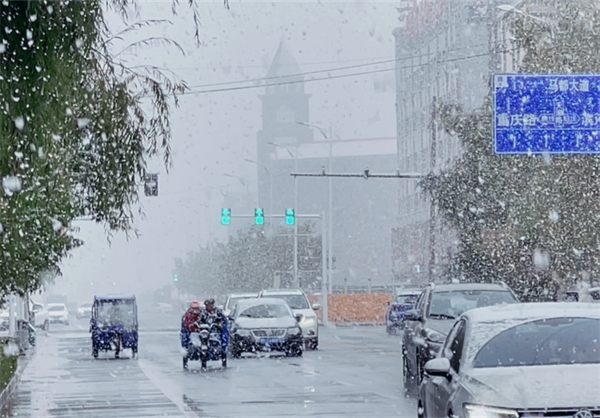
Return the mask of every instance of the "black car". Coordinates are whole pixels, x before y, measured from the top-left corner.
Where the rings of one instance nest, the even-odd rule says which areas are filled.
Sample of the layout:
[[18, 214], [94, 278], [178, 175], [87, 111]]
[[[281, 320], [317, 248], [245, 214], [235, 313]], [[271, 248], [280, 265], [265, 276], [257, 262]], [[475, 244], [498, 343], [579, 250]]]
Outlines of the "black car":
[[411, 394], [415, 392], [423, 377], [423, 367], [426, 362], [436, 357], [446, 337], [456, 320], [462, 313], [475, 308], [503, 304], [510, 304], [519, 302], [512, 290], [504, 284], [459, 283], [440, 285], [430, 284], [419, 297], [415, 309], [405, 313], [406, 325], [402, 343], [403, 359], [403, 372], [405, 392]]
[[422, 291], [421, 289], [406, 289], [399, 292], [388, 307], [386, 314], [386, 332], [389, 334], [394, 334], [398, 331], [404, 329], [405, 325], [405, 312], [414, 309], [418, 297]]
[[300, 316], [294, 317], [292, 311], [283, 299], [273, 298], [253, 298], [239, 301], [230, 317], [231, 324], [230, 335], [230, 350], [232, 357], [238, 358], [244, 353], [277, 352], [289, 357], [301, 356], [303, 352], [303, 343], [302, 332], [299, 322]]

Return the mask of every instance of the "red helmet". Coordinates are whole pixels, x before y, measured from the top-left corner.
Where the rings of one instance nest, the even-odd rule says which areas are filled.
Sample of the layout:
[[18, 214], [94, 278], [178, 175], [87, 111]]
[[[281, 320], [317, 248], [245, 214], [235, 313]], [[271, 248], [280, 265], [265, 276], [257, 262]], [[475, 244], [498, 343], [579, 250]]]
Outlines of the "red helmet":
[[201, 306], [199, 301], [198, 300], [194, 300], [190, 302], [190, 308], [195, 309], [199, 309], [200, 307]]

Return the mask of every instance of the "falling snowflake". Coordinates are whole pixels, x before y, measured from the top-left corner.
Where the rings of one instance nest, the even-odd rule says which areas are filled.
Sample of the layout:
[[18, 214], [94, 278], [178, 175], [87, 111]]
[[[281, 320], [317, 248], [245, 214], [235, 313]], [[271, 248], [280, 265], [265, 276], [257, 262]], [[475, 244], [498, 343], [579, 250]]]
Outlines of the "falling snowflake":
[[54, 219], [53, 221], [52, 219], [52, 226], [54, 231], [56, 232], [60, 232], [63, 226], [62, 224], [63, 223], [58, 220]]
[[14, 122], [15, 123], [15, 127], [20, 130], [23, 130], [25, 125], [25, 121], [24, 118], [19, 116], [19, 117], [16, 118]]
[[21, 191], [22, 187], [22, 184], [21, 179], [15, 176], [7, 176], [3, 178], [2, 183], [4, 191], [6, 195], [11, 196], [15, 193]]
[[559, 214], [555, 210], [551, 210], [549, 213], [549, 218], [551, 222], [557, 223], [559, 220]]
[[89, 123], [90, 121], [90, 119], [86, 118], [78, 118], [77, 120], [78, 128], [81, 129], [85, 128]]

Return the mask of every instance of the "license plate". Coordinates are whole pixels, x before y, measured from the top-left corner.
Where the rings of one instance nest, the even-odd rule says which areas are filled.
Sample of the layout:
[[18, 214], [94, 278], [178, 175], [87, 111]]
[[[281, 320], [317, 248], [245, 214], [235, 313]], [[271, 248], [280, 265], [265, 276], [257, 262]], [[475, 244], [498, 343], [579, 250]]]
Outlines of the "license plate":
[[268, 345], [276, 344], [280, 344], [281, 343], [280, 339], [276, 338], [262, 338], [261, 340], [261, 344]]

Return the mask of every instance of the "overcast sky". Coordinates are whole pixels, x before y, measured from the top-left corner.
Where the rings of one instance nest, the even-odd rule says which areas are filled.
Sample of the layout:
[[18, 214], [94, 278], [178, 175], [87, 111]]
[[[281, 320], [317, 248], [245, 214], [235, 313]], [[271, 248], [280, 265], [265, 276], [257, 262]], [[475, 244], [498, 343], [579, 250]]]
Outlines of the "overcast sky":
[[[143, 1], [139, 19], [131, 15], [130, 22], [143, 19], [168, 19], [172, 23], [148, 27], [127, 36], [123, 45], [152, 36], [165, 36], [179, 43], [186, 53], [182, 55], [175, 47], [149, 46], [121, 56], [130, 65], [152, 64], [172, 71], [186, 81], [191, 90], [197, 92], [258, 84], [255, 80], [265, 76], [281, 39], [285, 38], [307, 78], [337, 77], [344, 74], [378, 71], [367, 75], [308, 82], [305, 90], [311, 95], [311, 122], [328, 130], [330, 124], [336, 136], [343, 139], [385, 137], [395, 137], [394, 81], [393, 62], [385, 62], [378, 65], [359, 66], [394, 59], [394, 40], [392, 32], [397, 23], [396, 2], [265, 2], [231, 1], [229, 11], [219, 1], [200, 3], [201, 45], [195, 46], [193, 21], [184, 0], [180, 0], [177, 17], [171, 14], [171, 1], [155, 2]], [[151, 168], [160, 173], [158, 198], [140, 198], [146, 218], [137, 220], [136, 226], [141, 236], [128, 239], [121, 233], [115, 234], [109, 247], [103, 227], [84, 221], [75, 222], [86, 245], [74, 251], [62, 266], [64, 276], [57, 279], [56, 290], [69, 291], [78, 302], [91, 298], [94, 293], [115, 292], [140, 292], [172, 282], [173, 259], [196, 249], [210, 239], [225, 240], [226, 234], [218, 219], [223, 195], [256, 190], [256, 166], [246, 160], [256, 160], [256, 132], [261, 129], [261, 103], [258, 97], [264, 89], [252, 89], [190, 94], [181, 98], [180, 107], [172, 109], [173, 159], [168, 175], [160, 161], [152, 161]], [[115, 31], [123, 27], [122, 21], [114, 15], [110, 20]], [[387, 86], [387, 91], [376, 93], [373, 86], [376, 80]], [[360, 66], [340, 71], [335, 68]], [[234, 83], [251, 79], [245, 84]]]

